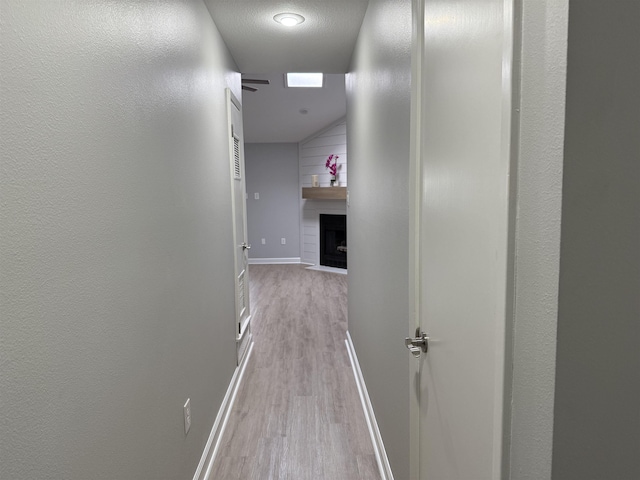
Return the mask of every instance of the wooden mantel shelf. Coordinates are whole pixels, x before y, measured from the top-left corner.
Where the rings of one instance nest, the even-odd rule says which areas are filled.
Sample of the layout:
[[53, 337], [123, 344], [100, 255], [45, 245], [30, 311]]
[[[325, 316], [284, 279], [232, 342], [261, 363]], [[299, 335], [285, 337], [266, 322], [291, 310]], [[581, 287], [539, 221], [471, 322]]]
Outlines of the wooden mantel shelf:
[[302, 198], [307, 199], [332, 200], [346, 200], [347, 196], [347, 187], [302, 187]]

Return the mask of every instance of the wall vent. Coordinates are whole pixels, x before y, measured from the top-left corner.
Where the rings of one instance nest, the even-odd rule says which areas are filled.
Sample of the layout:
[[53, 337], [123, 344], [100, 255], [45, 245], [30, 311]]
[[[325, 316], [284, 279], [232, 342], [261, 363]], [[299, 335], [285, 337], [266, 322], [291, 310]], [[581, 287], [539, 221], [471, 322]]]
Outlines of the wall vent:
[[246, 309], [246, 302], [245, 287], [246, 289], [245, 280], [245, 270], [243, 270], [238, 278], [238, 304], [240, 315], [241, 319]]
[[240, 138], [233, 134], [234, 150], [234, 177], [237, 181], [241, 179], [241, 172], [240, 149]]

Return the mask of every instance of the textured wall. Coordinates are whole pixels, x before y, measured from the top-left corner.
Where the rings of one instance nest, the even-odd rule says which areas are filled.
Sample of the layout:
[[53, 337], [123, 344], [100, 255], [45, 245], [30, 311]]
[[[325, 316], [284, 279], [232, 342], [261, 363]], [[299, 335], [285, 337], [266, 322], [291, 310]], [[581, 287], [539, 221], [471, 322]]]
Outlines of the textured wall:
[[[249, 241], [252, 246], [249, 258], [300, 258], [300, 217], [299, 213], [300, 193], [298, 186], [298, 143], [268, 143], [266, 144], [246, 144], [245, 149], [246, 179], [248, 196], [247, 205], [247, 224]], [[281, 246], [281, 238], [286, 238], [286, 244]], [[260, 195], [257, 201], [254, 196], [255, 192]], [[266, 244], [261, 244], [261, 238], [265, 238]]]
[[408, 278], [409, 212], [409, 146], [411, 62], [411, 2], [407, 0], [371, 0], [347, 78], [347, 102], [350, 206], [348, 210], [349, 256], [349, 330], [355, 346], [395, 478], [403, 480], [409, 478], [409, 393], [408, 354], [403, 345], [409, 317]]
[[[239, 97], [239, 76], [203, 3], [196, 1], [35, 1], [3, 0], [0, 21], [0, 125], [1, 129], [0, 236], [0, 406], [0, 479], [177, 479], [193, 475], [234, 368], [235, 354], [230, 189], [224, 88], [229, 84]], [[188, 437], [183, 432], [182, 404], [191, 397], [193, 423]]]
[[560, 239], [560, 220], [564, 129], [568, 0], [552, 1], [527, 0], [522, 3], [522, 46], [520, 54], [521, 98], [515, 126], [520, 132], [518, 150], [518, 184], [515, 258], [515, 301], [514, 310], [511, 439], [511, 479], [516, 480], [549, 480], [551, 475], [555, 365]]
[[640, 473], [640, 191], [640, 96], [640, 31], [636, 22], [640, 17], [640, 2], [628, 0], [604, 3], [596, 0], [570, 0], [567, 66], [567, 95], [558, 322], [553, 467], [553, 480], [639, 479]]

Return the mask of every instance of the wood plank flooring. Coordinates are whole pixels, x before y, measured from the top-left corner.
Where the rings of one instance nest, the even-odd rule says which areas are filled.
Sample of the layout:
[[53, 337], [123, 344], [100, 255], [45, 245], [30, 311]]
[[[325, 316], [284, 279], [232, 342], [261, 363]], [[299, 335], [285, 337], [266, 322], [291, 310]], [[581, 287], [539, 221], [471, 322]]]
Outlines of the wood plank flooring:
[[255, 344], [214, 464], [212, 478], [216, 480], [254, 479], [259, 480], [380, 480], [373, 450], [344, 341], [347, 324], [347, 279], [345, 275], [307, 270], [301, 265], [251, 265], [250, 270], [250, 297], [252, 309], [252, 326]]

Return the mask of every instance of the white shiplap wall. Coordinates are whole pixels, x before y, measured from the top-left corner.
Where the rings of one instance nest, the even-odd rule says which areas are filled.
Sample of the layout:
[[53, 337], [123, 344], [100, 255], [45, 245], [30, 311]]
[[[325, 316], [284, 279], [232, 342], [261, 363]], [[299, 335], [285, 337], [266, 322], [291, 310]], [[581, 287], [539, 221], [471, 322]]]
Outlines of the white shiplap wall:
[[[300, 168], [300, 187], [312, 187], [311, 176], [317, 174], [319, 178], [320, 187], [328, 187], [330, 180], [329, 172], [325, 167], [327, 157], [331, 154], [338, 154], [338, 181], [340, 186], [347, 186], [346, 120], [342, 119], [331, 126], [299, 144]], [[302, 263], [319, 264], [319, 214], [346, 214], [346, 201], [337, 200], [333, 201], [302, 199], [301, 206], [301, 230], [300, 234], [301, 254]]]
[[316, 173], [319, 177], [320, 186], [325, 187], [329, 186], [330, 178], [329, 172], [325, 167], [326, 160], [330, 154], [336, 154], [339, 156], [338, 163], [338, 179], [340, 186], [346, 186], [347, 182], [347, 163], [346, 140], [346, 120], [342, 119], [337, 123], [312, 137], [300, 143], [300, 178], [302, 187], [311, 187], [311, 176]]

